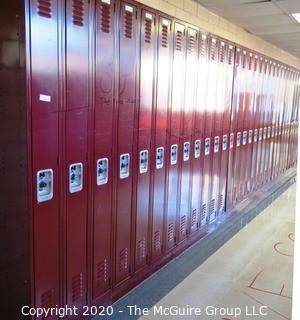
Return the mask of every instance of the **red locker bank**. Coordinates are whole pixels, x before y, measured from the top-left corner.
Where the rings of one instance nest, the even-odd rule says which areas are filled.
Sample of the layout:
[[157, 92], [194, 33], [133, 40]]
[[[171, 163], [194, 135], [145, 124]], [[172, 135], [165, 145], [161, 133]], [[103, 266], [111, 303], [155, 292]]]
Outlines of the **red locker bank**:
[[1, 288], [8, 298], [1, 313], [10, 318], [20, 319], [20, 307], [26, 305], [38, 307], [73, 306], [81, 310], [83, 305], [111, 304], [212, 229], [209, 224], [217, 223], [244, 198], [249, 197], [262, 186], [297, 165], [297, 145], [300, 92], [300, 72], [292, 67], [216, 36], [185, 22], [130, 0], [12, 0], [1, 3], [1, 70], [0, 85], [1, 113], [0, 186]]

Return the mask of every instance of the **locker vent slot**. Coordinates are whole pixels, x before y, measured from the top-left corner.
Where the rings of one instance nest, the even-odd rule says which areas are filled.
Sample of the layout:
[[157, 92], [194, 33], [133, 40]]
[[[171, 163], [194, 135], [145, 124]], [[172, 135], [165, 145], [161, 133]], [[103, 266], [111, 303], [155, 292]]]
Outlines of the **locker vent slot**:
[[211, 60], [215, 60], [216, 58], [216, 39], [211, 39], [210, 48], [210, 58]]
[[84, 274], [80, 273], [79, 274], [73, 277], [72, 280], [72, 301], [74, 302], [83, 296], [83, 275]]
[[73, 20], [73, 24], [79, 26], [83, 26], [84, 24], [84, 5], [83, 0], [73, 0], [73, 8], [72, 12]]
[[219, 210], [223, 208], [223, 194], [220, 194], [219, 197], [218, 204], [218, 208]]
[[170, 223], [168, 226], [168, 236], [167, 234], [168, 238], [168, 242], [170, 242], [174, 240], [174, 223]]
[[212, 214], [215, 212], [215, 199], [212, 199], [210, 203], [209, 213]]
[[97, 269], [97, 286], [99, 286], [99, 288], [102, 284], [107, 282], [108, 280], [108, 272], [107, 259], [104, 259], [104, 260], [99, 263], [98, 262]]
[[41, 307], [43, 308], [47, 308], [52, 307], [53, 294], [52, 290], [49, 290], [45, 292], [41, 295]]
[[201, 221], [205, 219], [206, 215], [206, 209], [207, 211], [206, 204], [203, 204], [201, 208]]
[[145, 18], [145, 24], [144, 39], [146, 43], [151, 43], [152, 29], [152, 20], [148, 18]]
[[189, 35], [188, 46], [188, 50], [189, 54], [193, 54], [195, 51], [195, 46], [196, 36], [194, 35]]
[[220, 59], [220, 63], [221, 61], [223, 63], [225, 60], [225, 45], [221, 45], [220, 48], [220, 54], [219, 52], [220, 56], [219, 54]]
[[176, 35], [176, 50], [178, 51], [182, 51], [183, 41], [183, 32], [181, 30], [177, 30]]
[[156, 230], [158, 231], [155, 231], [154, 236], [154, 247], [156, 251], [160, 250], [161, 248], [161, 237], [160, 230]]
[[133, 12], [129, 11], [126, 10], [125, 13], [124, 33], [125, 37], [130, 39], [132, 38], [133, 28]]
[[145, 239], [143, 239], [138, 241], [138, 258], [140, 261], [144, 260], [144, 259], [146, 255], [146, 248]]
[[192, 226], [196, 225], [197, 221], [197, 211], [195, 208], [192, 212], [191, 223]]
[[228, 59], [228, 64], [231, 65], [232, 65], [233, 62], [234, 52], [233, 50], [229, 50]]
[[110, 6], [108, 3], [102, 2], [101, 5], [101, 31], [105, 33], [109, 33], [110, 31], [110, 23], [111, 17]]
[[185, 215], [181, 217], [180, 222], [180, 232], [181, 234], [185, 234], [186, 232], [186, 217]]
[[39, 0], [38, 3], [38, 13], [39, 15], [47, 18], [51, 18], [52, 16], [52, 0]]
[[125, 248], [124, 249], [120, 251], [119, 260], [119, 271], [122, 272], [126, 272], [128, 268], [128, 250], [129, 249]]
[[203, 57], [206, 55], [207, 47], [207, 42], [206, 38], [207, 40], [206, 36], [202, 35], [201, 37], [200, 44], [200, 56]]
[[168, 46], [168, 25], [162, 25], [162, 30], [161, 43], [162, 47], [167, 48]]

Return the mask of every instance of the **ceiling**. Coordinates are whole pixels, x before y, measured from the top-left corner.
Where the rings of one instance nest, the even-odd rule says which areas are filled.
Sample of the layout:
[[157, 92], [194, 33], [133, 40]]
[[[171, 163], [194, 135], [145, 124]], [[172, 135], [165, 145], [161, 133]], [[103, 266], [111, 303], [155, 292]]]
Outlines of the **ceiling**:
[[291, 13], [300, 13], [300, 0], [195, 0], [199, 3], [211, 11], [225, 18], [231, 22], [242, 27], [249, 32], [258, 36], [266, 40], [300, 58], [300, 25], [291, 15]]

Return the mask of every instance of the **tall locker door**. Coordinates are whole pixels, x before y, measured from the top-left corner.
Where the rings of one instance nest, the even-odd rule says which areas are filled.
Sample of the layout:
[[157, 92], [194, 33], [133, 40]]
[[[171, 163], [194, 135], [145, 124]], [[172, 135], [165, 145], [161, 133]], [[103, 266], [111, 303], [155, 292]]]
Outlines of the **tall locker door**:
[[202, 182], [202, 163], [204, 156], [203, 143], [205, 120], [205, 109], [207, 90], [208, 62], [207, 64], [207, 34], [199, 34], [199, 60], [197, 70], [198, 70], [197, 89], [197, 98], [195, 108], [194, 133], [194, 140], [191, 148], [192, 152], [193, 162], [192, 191], [192, 201], [190, 230], [193, 232], [199, 228], [201, 219], [201, 194], [202, 190], [201, 186]]
[[[184, 74], [185, 66], [184, 68], [185, 32], [185, 26], [176, 22], [174, 24], [174, 42], [173, 65], [172, 92], [172, 98], [171, 115], [168, 142], [170, 148], [174, 148], [175, 155], [173, 161], [170, 161], [168, 168], [167, 202], [167, 209], [165, 229], [165, 250], [169, 250], [175, 245], [176, 231], [176, 221], [178, 193], [179, 162], [180, 153], [179, 152], [181, 149], [179, 145], [180, 125], [181, 110], [182, 106], [184, 89]], [[157, 153], [157, 161], [160, 159], [161, 155]], [[164, 154], [164, 150], [162, 150], [162, 157]]]
[[213, 130], [215, 114], [216, 92], [216, 83], [217, 65], [218, 67], [217, 58], [218, 58], [217, 51], [217, 39], [211, 37], [208, 39], [209, 47], [208, 76], [206, 108], [205, 121], [204, 146], [203, 173], [202, 191], [201, 218], [201, 225], [205, 225], [209, 220], [211, 193], [211, 186], [212, 178], [211, 180], [212, 166], [213, 140], [214, 139]]
[[128, 276], [130, 271], [129, 264], [131, 257], [131, 250], [130, 246], [131, 242], [132, 218], [132, 180], [133, 173], [137, 171], [136, 164], [136, 159], [133, 153], [135, 151], [134, 144], [134, 137], [135, 115], [137, 91], [136, 89], [137, 75], [137, 14], [137, 8], [132, 5], [121, 1], [120, 14], [120, 26], [119, 73], [118, 123], [116, 128], [118, 137], [117, 155], [118, 159], [118, 178], [116, 194], [116, 223], [115, 272], [116, 282], [120, 282]]
[[153, 151], [151, 155], [151, 162], [153, 165], [152, 175], [153, 173], [152, 212], [151, 255], [151, 259], [154, 260], [158, 259], [162, 254], [164, 216], [166, 188], [166, 166], [167, 158], [163, 164], [156, 165], [157, 150], [162, 147], [168, 155], [167, 148], [168, 109], [169, 105], [170, 87], [171, 55], [172, 51], [171, 42], [172, 38], [171, 29], [171, 21], [163, 17], [159, 17], [158, 34], [158, 48], [157, 67], [156, 102], [155, 125], [154, 144]]
[[87, 243], [86, 239], [87, 215], [87, 197], [88, 193], [87, 182], [88, 123], [88, 75], [89, 67], [88, 63], [89, 51], [89, 45], [88, 41], [89, 31], [89, 5], [88, 0], [74, 0], [72, 1], [66, 1], [66, 100], [65, 123], [66, 128], [65, 143], [66, 165], [65, 164], [66, 190], [66, 245], [67, 301], [67, 305], [84, 305], [86, 301], [87, 275], [86, 269], [87, 261]]
[[255, 188], [256, 170], [258, 139], [258, 123], [259, 119], [258, 118], [259, 114], [258, 105], [259, 94], [258, 90], [259, 86], [259, 60], [257, 55], [256, 54], [252, 60], [252, 74], [253, 80], [252, 84], [253, 98], [252, 121], [252, 125], [250, 130], [252, 130], [252, 149], [250, 179], [249, 188], [249, 192], [252, 192]]
[[182, 116], [182, 132], [180, 142], [182, 149], [182, 153], [179, 159], [181, 164], [180, 191], [179, 218], [178, 238], [179, 242], [186, 238], [191, 220], [196, 221], [196, 211], [191, 217], [191, 199], [192, 169], [193, 153], [194, 149], [193, 146], [194, 142], [192, 138], [195, 110], [196, 94], [197, 82], [198, 38], [198, 34], [196, 30], [189, 27], [187, 29], [187, 42], [186, 63], [185, 86], [184, 100]]
[[234, 79], [233, 84], [233, 89], [231, 107], [231, 117], [230, 126], [229, 145], [228, 166], [227, 179], [226, 202], [226, 211], [232, 208], [234, 204], [235, 179], [235, 171], [236, 149], [236, 140], [238, 129], [238, 116], [240, 93], [240, 76], [241, 78], [240, 68], [241, 52], [240, 48], [236, 48], [235, 53], [234, 73], [233, 75]]
[[215, 113], [213, 143], [212, 168], [212, 180], [211, 191], [210, 216], [210, 220], [214, 220], [216, 218], [218, 210], [219, 193], [220, 179], [220, 169], [222, 153], [222, 131], [223, 125], [225, 88], [226, 75], [225, 70], [226, 72], [226, 46], [224, 41], [219, 40], [218, 43], [217, 70], [216, 100], [215, 103]]
[[115, 59], [114, 44], [115, 23], [114, 6], [114, 1], [110, 0], [102, 0], [96, 1], [95, 8], [96, 19], [95, 84], [95, 103], [93, 119], [93, 157], [91, 157], [92, 186], [94, 191], [93, 196], [92, 255], [92, 298], [95, 299], [100, 295], [109, 289], [112, 269], [111, 258], [112, 206], [113, 178], [113, 128], [115, 111], [114, 110], [114, 63]]
[[232, 92], [233, 75], [234, 61], [234, 46], [230, 44], [227, 45], [225, 61], [225, 88], [223, 114], [223, 122], [222, 135], [220, 139], [221, 153], [220, 176], [219, 196], [218, 201], [218, 213], [220, 214], [225, 211], [226, 189], [227, 181], [227, 175], [229, 155], [229, 151], [230, 143], [229, 145], [231, 122], [231, 114]]
[[156, 42], [156, 37], [155, 22], [156, 18], [154, 14], [146, 10], [142, 10], [141, 19], [141, 26], [142, 30], [141, 35], [140, 78], [140, 102], [138, 116], [138, 158], [137, 193], [136, 218], [135, 262], [135, 271], [146, 265], [146, 258], [148, 254], [147, 250], [148, 246], [148, 225], [149, 217], [150, 185], [150, 167], [149, 165], [150, 153], [153, 97], [154, 77]]
[[31, 79], [31, 126], [32, 165], [33, 205], [33, 216], [34, 222], [32, 231], [34, 240], [33, 257], [35, 300], [35, 307], [55, 307], [59, 302], [60, 291], [59, 286], [59, 263], [60, 249], [59, 236], [60, 214], [60, 192], [59, 183], [60, 177], [58, 165], [59, 157], [59, 139], [58, 135], [59, 111], [58, 82], [59, 73], [58, 48], [58, 21], [59, 17], [57, 1], [53, 0], [44, 1], [31, 0], [30, 7]]

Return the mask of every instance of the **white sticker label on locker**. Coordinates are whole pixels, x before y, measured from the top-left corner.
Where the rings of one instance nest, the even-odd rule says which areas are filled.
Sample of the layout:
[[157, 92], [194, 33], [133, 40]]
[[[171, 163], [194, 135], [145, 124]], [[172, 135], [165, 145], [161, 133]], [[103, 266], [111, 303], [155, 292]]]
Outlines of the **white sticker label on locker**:
[[263, 128], [260, 128], [259, 131], [259, 141], [261, 141], [262, 140]]
[[243, 134], [243, 145], [246, 145], [247, 141], [247, 131], [244, 131]]
[[195, 140], [195, 144], [194, 149], [195, 147], [194, 152], [194, 156], [195, 158], [199, 158], [200, 157], [201, 149], [201, 141], [199, 140]]
[[53, 198], [53, 170], [51, 169], [45, 169], [37, 172], [37, 200], [38, 202], [42, 202], [47, 201]]
[[107, 183], [108, 181], [108, 158], [97, 159], [97, 185], [103, 185]]
[[190, 144], [189, 142], [185, 142], [183, 146], [183, 161], [187, 161], [189, 160], [190, 152]]
[[253, 135], [253, 130], [249, 130], [248, 143], [251, 144], [252, 143]]
[[102, 0], [102, 3], [105, 3], [110, 5], [111, 1], [112, 0]]
[[81, 163], [74, 163], [69, 166], [69, 192], [72, 193], [78, 192], [82, 190], [83, 188], [83, 164]]
[[227, 150], [227, 135], [225, 135], [227, 134], [223, 135], [222, 144], [222, 150], [225, 151]]
[[241, 144], [241, 132], [238, 132], [237, 135], [237, 141], [236, 144], [238, 148]]
[[178, 146], [177, 144], [173, 144], [172, 146], [171, 144], [171, 150], [170, 159], [171, 165], [173, 165], [177, 163]]
[[164, 163], [164, 148], [162, 147], [160, 147], [156, 149], [156, 168], [159, 169], [163, 167]]
[[265, 140], [267, 136], [267, 127], [265, 127], [263, 133], [263, 139]]
[[258, 129], [255, 129], [254, 132], [254, 142], [257, 142], [258, 138]]
[[217, 153], [219, 150], [219, 136], [215, 136], [217, 137], [214, 137], [214, 153]]
[[133, 13], [133, 7], [129, 6], [130, 5], [125, 5], [125, 11]]
[[210, 138], [206, 138], [205, 141], [205, 155], [209, 155], [210, 153]]
[[271, 127], [268, 127], [268, 131], [267, 136], [269, 139], [271, 136]]
[[162, 19], [162, 24], [165, 26], [169, 26], [169, 20], [166, 19]]
[[49, 102], [50, 104], [51, 100], [51, 96], [43, 94], [40, 94], [39, 96], [39, 100], [45, 102]]
[[152, 14], [148, 13], [145, 13], [145, 18], [149, 20], [152, 20], [153, 17]]
[[120, 179], [124, 179], [128, 177], [129, 177], [130, 160], [130, 156], [129, 153], [125, 153], [127, 154], [121, 154], [120, 157]]
[[234, 145], [234, 135], [235, 137], [234, 133], [231, 133], [230, 136], [230, 149], [232, 149]]
[[140, 151], [140, 173], [143, 174], [141, 173], [146, 173], [148, 169], [148, 150], [144, 150]]

